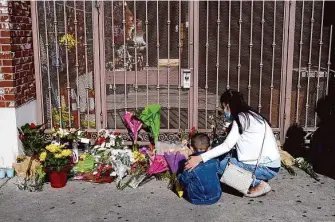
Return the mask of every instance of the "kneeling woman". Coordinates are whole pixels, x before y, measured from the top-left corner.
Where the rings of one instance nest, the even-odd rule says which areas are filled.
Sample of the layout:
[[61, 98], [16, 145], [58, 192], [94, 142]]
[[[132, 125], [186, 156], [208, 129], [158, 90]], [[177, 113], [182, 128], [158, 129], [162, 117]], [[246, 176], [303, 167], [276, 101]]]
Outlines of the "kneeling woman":
[[[263, 116], [249, 106], [245, 102], [241, 93], [232, 90], [228, 90], [222, 94], [220, 101], [224, 114], [227, 119], [232, 121], [232, 127], [225, 141], [220, 145], [206, 152], [199, 156], [195, 156], [188, 160], [185, 169], [190, 170], [194, 168], [201, 162], [206, 162], [211, 159], [219, 157], [220, 161], [220, 169], [222, 174], [229, 160], [240, 167], [253, 172], [255, 168], [257, 160], [262, 148], [262, 151], [258, 166], [255, 172], [256, 179], [253, 182], [246, 197], [256, 197], [267, 194], [271, 189], [268, 183], [265, 182], [275, 177], [280, 168], [281, 162], [279, 153], [274, 135], [270, 126]], [[232, 156], [232, 152], [230, 152], [234, 147], [236, 150], [237, 156]]]

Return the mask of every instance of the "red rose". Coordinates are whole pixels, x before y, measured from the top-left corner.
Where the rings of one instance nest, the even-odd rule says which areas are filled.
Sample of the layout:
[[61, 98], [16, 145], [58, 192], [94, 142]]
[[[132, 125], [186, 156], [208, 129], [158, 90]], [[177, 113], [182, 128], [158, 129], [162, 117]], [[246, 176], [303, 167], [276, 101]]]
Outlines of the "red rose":
[[19, 135], [19, 139], [22, 140], [24, 139], [24, 136], [23, 135]]
[[100, 145], [106, 141], [107, 140], [103, 137], [99, 137], [96, 142], [95, 145]]
[[36, 128], [36, 125], [33, 123], [31, 123], [30, 126], [30, 128]]
[[120, 132], [116, 131], [115, 130], [113, 134], [116, 136], [119, 136], [120, 134]]

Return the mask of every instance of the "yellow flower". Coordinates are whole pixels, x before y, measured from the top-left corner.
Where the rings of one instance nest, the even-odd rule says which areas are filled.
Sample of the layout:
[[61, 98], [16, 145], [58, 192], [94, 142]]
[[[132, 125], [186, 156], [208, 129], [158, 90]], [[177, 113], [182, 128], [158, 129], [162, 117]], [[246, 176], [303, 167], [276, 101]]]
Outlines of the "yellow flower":
[[61, 153], [57, 153], [56, 155], [55, 153], [55, 158], [62, 158], [63, 157]]
[[84, 160], [85, 160], [87, 156], [87, 154], [83, 154], [79, 157]]
[[51, 144], [47, 146], [46, 149], [52, 153], [60, 152], [63, 147], [64, 146], [62, 146], [55, 144]]
[[139, 151], [134, 151], [133, 154], [135, 161], [140, 161], [145, 160], [145, 155], [138, 152]]
[[45, 161], [47, 154], [45, 151], [40, 154], [40, 159], [39, 157], [40, 161]]
[[66, 150], [62, 150], [61, 155], [65, 157], [69, 156], [70, 154], [71, 156], [72, 151], [68, 149], [64, 149]]

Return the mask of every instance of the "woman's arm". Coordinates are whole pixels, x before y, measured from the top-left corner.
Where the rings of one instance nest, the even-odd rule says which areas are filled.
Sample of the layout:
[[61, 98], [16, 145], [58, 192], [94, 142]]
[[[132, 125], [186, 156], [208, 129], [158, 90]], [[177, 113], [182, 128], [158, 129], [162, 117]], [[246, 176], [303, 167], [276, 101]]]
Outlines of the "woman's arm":
[[204, 153], [199, 156], [194, 156], [189, 159], [186, 164], [185, 169], [190, 170], [195, 168], [201, 161], [205, 162], [209, 160], [219, 156], [229, 151], [234, 147], [238, 140], [239, 140], [240, 136], [238, 128], [236, 121], [233, 121], [232, 126], [232, 128], [227, 137], [225, 141], [220, 145]]
[[206, 162], [211, 159], [215, 158], [224, 154], [228, 152], [234, 147], [238, 140], [239, 140], [240, 136], [237, 123], [235, 122], [237, 121], [233, 121], [232, 126], [232, 128], [224, 142], [218, 146], [200, 155], [202, 159], [203, 162]]

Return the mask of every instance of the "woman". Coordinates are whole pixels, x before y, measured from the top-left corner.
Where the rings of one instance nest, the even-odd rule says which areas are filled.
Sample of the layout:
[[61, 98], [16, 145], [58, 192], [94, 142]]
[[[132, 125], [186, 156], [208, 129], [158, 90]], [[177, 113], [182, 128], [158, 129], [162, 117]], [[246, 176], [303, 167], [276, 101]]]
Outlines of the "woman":
[[[270, 126], [266, 119], [260, 114], [249, 106], [245, 102], [241, 93], [232, 90], [228, 90], [221, 95], [220, 102], [226, 119], [232, 121], [232, 127], [225, 141], [220, 145], [206, 152], [199, 156], [195, 156], [189, 159], [184, 169], [192, 170], [201, 162], [206, 162], [211, 159], [219, 157], [220, 161], [220, 172], [222, 174], [229, 160], [240, 167], [253, 172], [258, 158], [263, 146], [263, 148], [259, 164], [255, 172], [256, 179], [253, 182], [246, 197], [256, 197], [264, 195], [270, 191], [271, 187], [265, 182], [275, 177], [280, 168], [281, 162], [279, 153], [274, 135]], [[237, 156], [232, 156], [232, 152], [230, 152], [234, 147], [236, 150]]]

